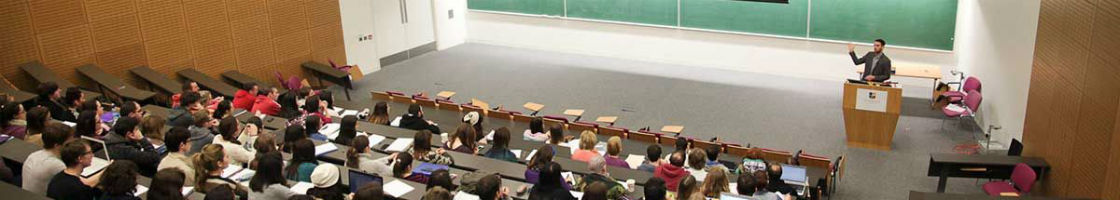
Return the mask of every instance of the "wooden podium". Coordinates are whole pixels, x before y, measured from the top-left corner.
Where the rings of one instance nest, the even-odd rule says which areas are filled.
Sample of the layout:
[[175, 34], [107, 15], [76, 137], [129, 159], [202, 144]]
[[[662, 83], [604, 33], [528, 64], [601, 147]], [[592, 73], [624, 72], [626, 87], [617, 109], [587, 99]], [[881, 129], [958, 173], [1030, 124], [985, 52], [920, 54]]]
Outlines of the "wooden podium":
[[847, 145], [851, 147], [855, 147], [885, 150], [890, 150], [893, 137], [899, 117], [902, 97], [900, 88], [853, 83], [845, 83], [843, 93], [843, 112]]

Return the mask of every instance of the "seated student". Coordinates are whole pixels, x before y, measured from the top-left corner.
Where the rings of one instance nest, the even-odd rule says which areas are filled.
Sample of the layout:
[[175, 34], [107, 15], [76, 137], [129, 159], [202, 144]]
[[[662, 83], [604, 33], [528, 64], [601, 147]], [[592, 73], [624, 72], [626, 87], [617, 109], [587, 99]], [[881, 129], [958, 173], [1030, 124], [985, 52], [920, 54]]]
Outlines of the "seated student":
[[41, 134], [52, 119], [49, 112], [46, 108], [39, 106], [27, 110], [26, 118], [26, 131], [25, 140], [28, 142], [40, 145], [43, 143]]
[[430, 121], [423, 118], [424, 114], [419, 104], [412, 104], [408, 109], [408, 113], [402, 116], [397, 124], [398, 127], [410, 129], [415, 130], [419, 130], [426, 129], [432, 132], [437, 134], [442, 133], [436, 123]]
[[[360, 135], [350, 142], [350, 147], [346, 153], [346, 159], [345, 166], [352, 168], [359, 169], [363, 171], [381, 174], [387, 174], [390, 170], [387, 161], [383, 161], [382, 164], [376, 164], [375, 159], [372, 154], [369, 154], [370, 150], [368, 136]], [[385, 159], [390, 160], [390, 156], [386, 156]]]
[[258, 169], [256, 173], [249, 182], [250, 193], [248, 195], [250, 199], [270, 200], [275, 199], [286, 199], [296, 194], [291, 191], [283, 174], [283, 161], [280, 153], [271, 153], [259, 160]]
[[189, 141], [190, 133], [185, 129], [177, 127], [170, 130], [165, 135], [165, 146], [167, 150], [167, 154], [159, 163], [157, 170], [162, 171], [166, 169], [177, 169], [188, 175], [184, 178], [188, 185], [194, 185], [195, 171], [193, 162], [191, 158], [187, 153], [191, 146], [191, 142]]
[[624, 160], [620, 158], [621, 148], [622, 150], [621, 138], [617, 136], [613, 136], [608, 139], [607, 146], [607, 153], [605, 157], [607, 165], [619, 167], [630, 168], [629, 164]]
[[444, 143], [444, 148], [450, 149], [457, 152], [474, 155], [478, 153], [477, 144], [473, 139], [475, 134], [473, 127], [465, 123], [461, 123], [456, 130], [454, 134], [449, 137], [448, 141]]
[[76, 87], [70, 87], [66, 88], [65, 92], [62, 98], [62, 101], [65, 105], [68, 111], [72, 113], [76, 116], [79, 112], [79, 108], [84, 101], [85, 101], [85, 97], [80, 88]]
[[441, 187], [437, 187], [435, 188], [431, 188], [427, 189], [424, 195], [421, 199], [426, 200], [452, 200], [452, 196], [450, 191]]
[[265, 133], [256, 137], [255, 141], [252, 146], [256, 153], [254, 159], [250, 162], [248, 167], [255, 170], [260, 159], [266, 154], [272, 152], [278, 152], [278, 145], [276, 145], [275, 138], [274, 134], [269, 133]]
[[666, 181], [666, 188], [670, 191], [677, 191], [678, 187], [677, 183], [684, 177], [691, 177], [689, 171], [685, 170], [683, 166], [685, 162], [684, 159], [684, 150], [679, 150], [670, 154], [669, 163], [667, 164], [662, 164], [657, 167], [654, 173], [654, 177], [658, 177]]
[[97, 185], [104, 192], [99, 199], [108, 200], [139, 200], [141, 199], [134, 194], [137, 184], [138, 168], [136, 164], [127, 160], [117, 160], [108, 165], [101, 174], [101, 179]]
[[306, 103], [304, 106], [304, 112], [302, 116], [305, 120], [313, 117], [324, 123], [331, 123], [332, 119], [328, 116], [324, 114], [328, 108], [326, 108], [326, 102], [321, 100], [319, 95], [314, 95], [307, 98]]
[[259, 91], [259, 88], [256, 83], [246, 83], [243, 88], [236, 91], [234, 97], [232, 104], [233, 108], [241, 109], [246, 110], [251, 110], [254, 106], [254, 104], [257, 99], [257, 95]]
[[[46, 194], [48, 182], [54, 176], [68, 167], [74, 167], [74, 165], [67, 165], [60, 158], [60, 152], [63, 148], [63, 144], [70, 139], [72, 134], [65, 129], [66, 126], [58, 123], [52, 123], [52, 125], [46, 128], [42, 134], [37, 134], [42, 136], [43, 148], [30, 154], [23, 163], [22, 172], [22, 189], [39, 194]], [[82, 172], [79, 168], [77, 172]]]
[[[225, 185], [220, 185], [209, 190], [204, 193], [204, 200], [231, 200], [238, 199], [238, 197], [233, 190], [235, 190]], [[246, 196], [241, 196], [243, 200], [247, 198]]]
[[443, 148], [437, 148], [433, 150], [431, 146], [431, 141], [433, 134], [427, 130], [420, 130], [415, 133], [412, 147], [406, 152], [410, 154], [419, 161], [442, 165], [454, 165], [454, 160]]
[[729, 186], [729, 182], [725, 168], [713, 168], [706, 176], [700, 191], [702, 195], [708, 198], [719, 198], [721, 192], [730, 192]]
[[337, 107], [333, 104], [334, 100], [332, 92], [328, 90], [319, 90], [317, 94], [316, 94], [319, 98], [322, 103], [321, 106], [323, 109], [323, 115], [332, 118], [340, 117], [340, 113], [334, 112]]
[[224, 96], [213, 97], [213, 93], [212, 92], [207, 90], [202, 90], [204, 91], [199, 91], [198, 93], [200, 97], [200, 103], [203, 107], [205, 109], [213, 113], [213, 112], [221, 102], [225, 101]]
[[661, 158], [661, 146], [656, 144], [652, 144], [647, 147], [647, 153], [646, 158], [643, 162], [637, 169], [643, 171], [654, 172], [657, 167], [664, 164]]
[[283, 136], [285, 142], [281, 144], [281, 151], [290, 153], [291, 149], [295, 142], [307, 138], [302, 125], [290, 125], [284, 130], [285, 132]]
[[196, 93], [200, 91], [200, 88], [195, 81], [187, 81], [186, 83], [182, 84], [181, 92], [176, 94], [172, 95], [171, 100], [171, 107], [173, 108], [177, 108], [181, 105], [181, 99], [188, 93]]
[[588, 162], [592, 157], [601, 155], [595, 148], [598, 142], [594, 132], [588, 131], [583, 131], [580, 135], [579, 148], [572, 154], [571, 159], [577, 161]]
[[391, 120], [388, 114], [389, 108], [386, 102], [382, 101], [376, 103], [369, 118], [369, 122], [376, 124], [385, 125], [389, 125]]
[[518, 156], [513, 153], [508, 147], [510, 140], [510, 135], [509, 131], [506, 127], [502, 127], [495, 130], [494, 137], [494, 143], [492, 147], [483, 155], [486, 157], [516, 163], [519, 161]]
[[218, 125], [219, 121], [210, 117], [205, 111], [201, 112], [195, 112], [192, 117], [194, 121], [192, 125], [189, 126], [189, 130], [191, 134], [190, 142], [193, 144], [187, 154], [193, 154], [199, 152], [203, 146], [213, 143], [214, 134], [212, 132], [212, 127]]
[[294, 91], [289, 91], [289, 92], [279, 96], [277, 102], [280, 106], [280, 112], [278, 116], [289, 119], [293, 119], [303, 114], [297, 100], [297, 93]]
[[264, 135], [266, 132], [263, 128], [262, 130], [263, 124], [261, 118], [254, 116], [244, 121], [244, 126], [241, 132], [243, 133], [237, 138], [245, 148], [254, 148], [255, 143], [257, 139], [260, 135]]
[[0, 129], [1, 127], [0, 134], [8, 135], [20, 139], [24, 139], [27, 133], [26, 111], [22, 105], [16, 102], [12, 102], [3, 105], [0, 109]]
[[278, 104], [279, 92], [276, 88], [272, 88], [269, 90], [267, 90], [265, 95], [260, 95], [256, 97], [252, 105], [251, 109], [247, 109], [254, 114], [258, 112], [267, 115], [276, 116], [280, 114], [281, 110], [281, 104]]
[[319, 118], [315, 117], [310, 117], [305, 119], [304, 124], [305, 135], [314, 140], [321, 141], [328, 141], [329, 137], [318, 132], [321, 128], [321, 123]]
[[[537, 153], [533, 155], [533, 156], [527, 164], [526, 170], [524, 174], [526, 181], [531, 184], [538, 184], [540, 174], [549, 163], [551, 163], [554, 156], [553, 148], [549, 145], [543, 145], [537, 149]], [[571, 190], [572, 188], [569, 182], [571, 180], [566, 180], [563, 184], [563, 188], [567, 190]]]
[[106, 136], [104, 141], [108, 149], [110, 158], [117, 160], [130, 160], [139, 166], [140, 173], [146, 176], [150, 176], [154, 174], [162, 156], [154, 148], [144, 137], [140, 131], [138, 119], [126, 117], [118, 119], [113, 128], [114, 134], [110, 134]]
[[314, 169], [311, 175], [311, 182], [314, 187], [307, 190], [306, 194], [322, 200], [346, 200], [346, 194], [349, 193], [349, 188], [343, 186], [341, 182], [339, 168], [332, 164], [321, 164]]
[[444, 189], [450, 191], [456, 191], [457, 187], [454, 183], [451, 175], [449, 171], [445, 169], [441, 169], [431, 172], [429, 180], [426, 186], [426, 189], [430, 190], [434, 188], [439, 188]]
[[[767, 190], [768, 184], [768, 176], [766, 170], [757, 171], [750, 175], [752, 180], [753, 180], [753, 184], [747, 184], [749, 185], [753, 185], [754, 193], [742, 193], [745, 191], [740, 191], [740, 194], [754, 194], [751, 196], [767, 200], [788, 200], [793, 199], [787, 195], [783, 195]], [[743, 187], [742, 185], [737, 187]]]
[[479, 180], [478, 185], [475, 191], [480, 200], [492, 200], [507, 199], [509, 196], [509, 189], [501, 186], [501, 179], [499, 175], [495, 174], [491, 174], [484, 177]]
[[421, 174], [412, 173], [413, 165], [413, 157], [409, 154], [399, 154], [398, 152], [393, 160], [392, 169], [392, 173], [393, 177], [397, 178], [404, 179], [423, 184], [427, 184], [428, 180], [428, 177]]
[[540, 142], [544, 142], [549, 140], [550, 136], [544, 129], [543, 123], [543, 119], [539, 116], [531, 119], [529, 125], [529, 129], [526, 129], [523, 135], [524, 140], [531, 141]]
[[151, 181], [150, 188], [146, 195], [146, 199], [159, 200], [183, 200], [187, 199], [182, 195], [182, 190], [186, 182], [185, 180], [187, 176], [179, 169], [172, 168], [170, 169], [162, 169], [155, 174]]
[[357, 129], [358, 123], [357, 125], [358, 118], [353, 115], [348, 115], [343, 117], [339, 125], [340, 125], [338, 132], [338, 136], [334, 139], [334, 143], [345, 144], [349, 144], [353, 138], [357, 135]]
[[295, 142], [292, 147], [292, 157], [289, 161], [288, 165], [285, 169], [285, 177], [291, 180], [306, 182], [310, 182], [310, 176], [316, 166], [319, 164], [316, 159], [315, 150], [315, 144], [311, 141], [306, 139], [302, 139]]
[[[202, 151], [196, 154], [192, 158], [192, 162], [195, 167], [195, 180], [194, 184], [196, 192], [206, 192], [218, 187], [228, 187], [233, 188], [235, 193], [239, 196], [245, 196], [247, 189], [234, 181], [220, 176], [224, 173], [224, 169], [229, 166], [229, 159], [225, 154], [223, 146], [213, 144], [209, 144], [204, 147]], [[257, 173], [261, 173], [259, 169]]]
[[675, 200], [700, 200], [704, 199], [702, 194], [700, 194], [700, 182], [691, 176], [686, 176], [677, 183], [678, 189], [675, 195]]
[[75, 127], [76, 132], [74, 133], [79, 137], [84, 136], [99, 139], [103, 139], [106, 131], [102, 128], [102, 122], [96, 112], [87, 110], [88, 111], [82, 111], [78, 116]]
[[729, 169], [718, 160], [719, 154], [721, 147], [717, 146], [712, 146], [706, 149], [701, 149], [705, 152], [706, 156], [704, 156], [707, 160], [703, 169], [706, 173], [710, 173], [715, 168], [723, 168], [721, 171], [725, 173], [725, 177], [732, 177], [735, 175]]
[[250, 163], [255, 156], [255, 150], [244, 147], [238, 138], [241, 137], [240, 122], [236, 119], [232, 117], [225, 117], [220, 122], [218, 128], [219, 135], [213, 139], [213, 144], [223, 145], [226, 155], [232, 160], [231, 164], [237, 166], [241, 166], [246, 163]]
[[138, 120], [142, 119], [144, 112], [138, 102], [132, 101], [127, 101], [121, 105], [119, 114], [123, 117], [129, 117], [134, 118]]
[[473, 141], [477, 141], [478, 144], [486, 144], [487, 140], [483, 137], [486, 133], [483, 130], [482, 123], [485, 119], [477, 112], [472, 111], [464, 115], [462, 122], [467, 124], [471, 126], [474, 130], [475, 134], [473, 140]]
[[[561, 173], [563, 169], [559, 164], [551, 162], [546, 162], [541, 168], [539, 180], [530, 190], [529, 195], [529, 200], [574, 200], [576, 199], [567, 188], [567, 183], [562, 176]], [[647, 186], [648, 189], [651, 186]]]
[[[166, 125], [166, 119], [160, 116], [152, 115], [149, 115], [141, 117], [140, 124], [141, 131], [144, 135], [152, 144], [156, 145], [161, 146], [165, 145], [164, 139], [164, 135], [163, 130]], [[157, 150], [161, 150], [158, 147]]]
[[380, 200], [384, 199], [384, 194], [382, 190], [382, 184], [378, 182], [372, 182], [364, 185], [359, 188], [352, 196], [353, 196], [352, 200]]
[[582, 195], [581, 199], [586, 200], [609, 200], [607, 197], [609, 192], [609, 188], [605, 183], [599, 182], [595, 182], [586, 187], [583, 191], [583, 195]]
[[646, 181], [643, 193], [646, 200], [666, 200], [667, 189], [665, 186], [665, 181], [657, 177], [653, 177]]
[[76, 121], [76, 117], [73, 112], [70, 112], [62, 101], [61, 90], [57, 84], [53, 82], [45, 82], [40, 84], [37, 90], [38, 94], [38, 98], [36, 99], [37, 105], [47, 108], [53, 118], [60, 121], [72, 122]]
[[605, 159], [597, 154], [590, 158], [588, 165], [588, 169], [591, 173], [584, 175], [578, 182], [575, 187], [582, 191], [586, 191], [588, 185], [595, 183], [602, 183], [606, 185], [608, 189], [607, 195], [607, 199], [619, 199], [624, 197], [627, 192], [624, 186], [617, 180], [611, 177], [607, 171], [607, 167]]
[[[674, 145], [675, 151], [683, 151], [685, 152], [685, 156], [684, 158], [687, 163], [688, 160], [690, 155], [689, 154], [690, 151], [687, 151], [691, 148], [690, 139], [684, 138], [680, 138], [676, 140]], [[670, 155], [665, 155], [667, 156], [663, 159], [668, 159]]]
[[221, 119], [227, 117], [232, 117], [233, 115], [232, 109], [232, 105], [230, 101], [226, 100], [227, 101], [222, 101], [218, 103], [216, 107], [211, 113], [211, 118], [216, 119]]
[[[84, 169], [92, 164], [93, 154], [90, 148], [86, 143], [79, 140], [73, 140], [64, 144], [52, 144], [55, 151], [61, 153], [61, 162], [65, 166], [65, 170], [61, 170], [52, 174], [53, 178], [47, 179], [36, 176], [27, 176], [27, 171], [25, 171], [24, 181], [24, 188], [26, 191], [28, 187], [27, 183], [28, 179], [36, 179], [36, 184], [40, 181], [46, 181], [39, 192], [28, 190], [40, 194], [44, 194], [48, 197], [55, 199], [78, 200], [91, 200], [101, 196], [102, 191], [95, 186], [99, 184], [102, 173], [89, 178], [82, 178], [81, 174]], [[27, 166], [25, 163], [25, 170]]]
[[742, 163], [736, 168], [736, 173], [741, 174], [752, 174], [757, 171], [765, 170], [767, 166], [766, 162], [763, 160], [761, 152], [756, 148], [753, 148], [748, 151], [747, 155], [743, 158]]
[[704, 170], [706, 161], [706, 153], [703, 149], [695, 148], [693, 149], [689, 149], [688, 152], [687, 168], [686, 168], [693, 177], [702, 182], [706, 176], [707, 172]]
[[791, 186], [781, 179], [782, 173], [782, 168], [781, 164], [775, 163], [771, 163], [767, 171], [768, 179], [767, 190], [775, 192], [781, 195], [789, 196], [793, 199], [797, 199], [798, 195], [795, 188]]
[[189, 93], [184, 93], [178, 102], [180, 106], [176, 107], [170, 111], [167, 119], [168, 123], [167, 124], [173, 127], [188, 127], [195, 123], [193, 116], [193, 113], [203, 109], [202, 105], [199, 102], [201, 97], [195, 92], [187, 92]]

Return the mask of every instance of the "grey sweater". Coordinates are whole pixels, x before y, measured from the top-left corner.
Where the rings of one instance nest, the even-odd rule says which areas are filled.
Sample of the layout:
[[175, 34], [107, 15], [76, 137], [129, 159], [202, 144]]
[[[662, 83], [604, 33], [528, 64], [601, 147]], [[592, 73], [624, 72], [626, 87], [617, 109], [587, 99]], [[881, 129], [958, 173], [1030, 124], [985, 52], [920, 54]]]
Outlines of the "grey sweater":
[[287, 187], [280, 184], [273, 184], [266, 187], [260, 192], [251, 190], [248, 196], [248, 200], [285, 200], [292, 196], [297, 195]]

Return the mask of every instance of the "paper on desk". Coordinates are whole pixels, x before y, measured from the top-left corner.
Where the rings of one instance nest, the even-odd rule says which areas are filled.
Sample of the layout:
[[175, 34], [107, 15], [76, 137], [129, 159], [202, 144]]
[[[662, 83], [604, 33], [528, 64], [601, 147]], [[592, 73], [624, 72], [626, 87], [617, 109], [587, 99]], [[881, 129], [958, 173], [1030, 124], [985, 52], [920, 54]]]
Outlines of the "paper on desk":
[[376, 146], [376, 145], [381, 143], [382, 141], [386, 139], [386, 137], [384, 136], [373, 134], [369, 134], [367, 137], [369, 141], [369, 146]]
[[730, 184], [729, 182], [729, 187], [731, 191], [730, 192], [734, 194], [739, 194], [737, 188], [737, 183], [735, 182], [731, 182]]
[[342, 113], [344, 110], [344, 108], [338, 107], [333, 107], [329, 109], [335, 113]]
[[329, 136], [332, 135], [337, 135], [339, 130], [340, 130], [340, 124], [338, 123], [330, 123], [322, 126], [318, 131], [321, 134]]
[[90, 166], [84, 168], [81, 174], [83, 177], [87, 177], [92, 175], [100, 171], [106, 167], [109, 163], [109, 161], [100, 158], [94, 157], [92, 161]]
[[137, 184], [134, 192], [134, 196], [139, 197], [149, 190], [149, 188], [142, 185]]
[[389, 125], [394, 127], [398, 127], [400, 126], [400, 122], [402, 118], [403, 117], [399, 117], [395, 118], [391, 121]]
[[358, 116], [356, 115], [360, 112], [356, 110], [345, 110], [340, 113], [340, 116], [346, 116], [351, 115]]
[[581, 192], [576, 191], [572, 190], [574, 191], [570, 191], [573, 197], [576, 197], [578, 199], [582, 199], [583, 193]]
[[524, 158], [524, 160], [529, 161], [531, 160], [537, 151], [538, 150], [534, 149]]
[[625, 160], [632, 169], [636, 169], [646, 160], [646, 156], [642, 155], [630, 154]]
[[491, 141], [494, 139], [495, 130], [491, 130], [485, 138], [486, 140]]
[[315, 155], [318, 156], [338, 150], [338, 147], [332, 143], [323, 143], [325, 144], [317, 145], [315, 148]]
[[75, 127], [76, 125], [76, 123], [67, 121], [60, 121], [61, 123], [70, 127]]
[[384, 189], [385, 193], [398, 198], [406, 194], [414, 189], [413, 187], [408, 185], [404, 183], [399, 180], [394, 180], [384, 185]]
[[520, 156], [522, 152], [522, 150], [520, 149], [511, 149], [510, 151], [516, 156], [514, 157], [520, 158]]
[[242, 170], [242, 167], [235, 165], [228, 165], [223, 171], [223, 172], [221, 175], [222, 178], [228, 178], [233, 175], [237, 173]]
[[413, 142], [414, 138], [398, 138], [386, 148], [386, 151], [391, 152], [403, 152], [407, 150]]
[[597, 150], [601, 156], [605, 156], [606, 150], [606, 143], [604, 142], [600, 142], [596, 144], [595, 148], [596, 152]]
[[247, 169], [242, 169], [241, 171], [235, 174], [228, 178], [229, 179], [236, 181], [246, 181], [251, 179], [255, 174], [255, 170]]
[[307, 190], [315, 186], [308, 182], [298, 182], [290, 187], [290, 190], [295, 193], [303, 195], [304, 194], [306, 194]]
[[480, 200], [480, 197], [476, 195], [467, 193], [462, 191], [459, 191], [454, 195], [453, 200]]
[[181, 192], [184, 197], [187, 196], [188, 196], [193, 192], [194, 188], [193, 186], [184, 186], [181, 190]]
[[572, 172], [568, 171], [570, 172], [563, 172], [561, 173], [562, 177], [566, 180], [575, 180]]

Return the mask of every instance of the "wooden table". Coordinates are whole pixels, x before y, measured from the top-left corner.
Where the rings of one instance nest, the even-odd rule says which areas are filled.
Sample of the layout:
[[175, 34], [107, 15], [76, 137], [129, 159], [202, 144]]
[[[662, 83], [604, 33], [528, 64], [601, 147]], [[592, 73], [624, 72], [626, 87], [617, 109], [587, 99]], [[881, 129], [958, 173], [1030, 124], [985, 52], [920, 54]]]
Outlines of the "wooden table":
[[130, 69], [129, 71], [143, 80], [148, 83], [148, 89], [154, 92], [157, 88], [162, 91], [168, 94], [180, 93], [182, 90], [182, 85], [179, 83], [161, 74], [146, 66], [140, 66]]
[[1067, 198], [1047, 197], [1032, 196], [1010, 197], [996, 197], [990, 196], [986, 194], [956, 194], [942, 193], [926, 192], [910, 191], [908, 199], [911, 200], [950, 200], [948, 199], [957, 200], [1054, 200], [1065, 199]]
[[229, 97], [233, 97], [238, 89], [211, 77], [203, 73], [193, 69], [188, 68], [177, 72], [178, 75], [191, 81], [197, 82], [199, 86], [205, 88], [223, 96]]
[[930, 161], [928, 167], [927, 176], [939, 177], [938, 183], [937, 192], [944, 192], [948, 177], [979, 178], [1002, 179], [1010, 179], [1014, 166], [1019, 163], [1025, 163], [1031, 167], [1037, 174], [1037, 178], [1041, 180], [1050, 167], [1044, 159], [1035, 157], [1026, 157], [999, 155], [966, 155], [947, 153], [936, 153], [930, 155]]
[[[236, 70], [231, 70], [224, 72], [220, 75], [225, 79], [239, 88], [244, 88], [249, 83], [254, 83], [258, 85], [261, 90], [268, 89], [274, 87], [266, 82], [258, 80], [240, 72]], [[279, 88], [282, 90], [283, 92], [283, 88]]]
[[22, 91], [17, 88], [5, 78], [2, 76], [0, 76], [0, 93], [6, 94], [13, 97], [16, 102], [24, 102], [32, 99], [37, 95]]
[[77, 68], [78, 72], [86, 77], [91, 79], [99, 85], [99, 89], [103, 93], [109, 92], [115, 94], [120, 98], [125, 100], [144, 101], [149, 99], [156, 94], [155, 93], [139, 89], [133, 86], [124, 83], [121, 78], [111, 75], [92, 64], [88, 64]]
[[344, 86], [343, 87], [344, 93], [346, 94], [347, 100], [351, 100], [349, 90], [353, 88], [351, 79], [349, 73], [338, 70], [324, 64], [311, 61], [302, 63], [301, 65], [303, 68], [314, 72], [316, 78], [320, 87], [324, 87], [322, 81], [325, 79], [330, 82]]
[[[20, 68], [38, 82], [39, 84], [48, 82], [52, 82], [56, 84], [61, 88], [65, 88], [76, 87], [74, 84], [65, 79], [46, 68], [42, 64], [37, 61], [26, 63], [20, 65]], [[82, 92], [87, 99], [91, 99], [96, 98], [102, 95], [99, 93], [90, 91], [83, 89]]]

